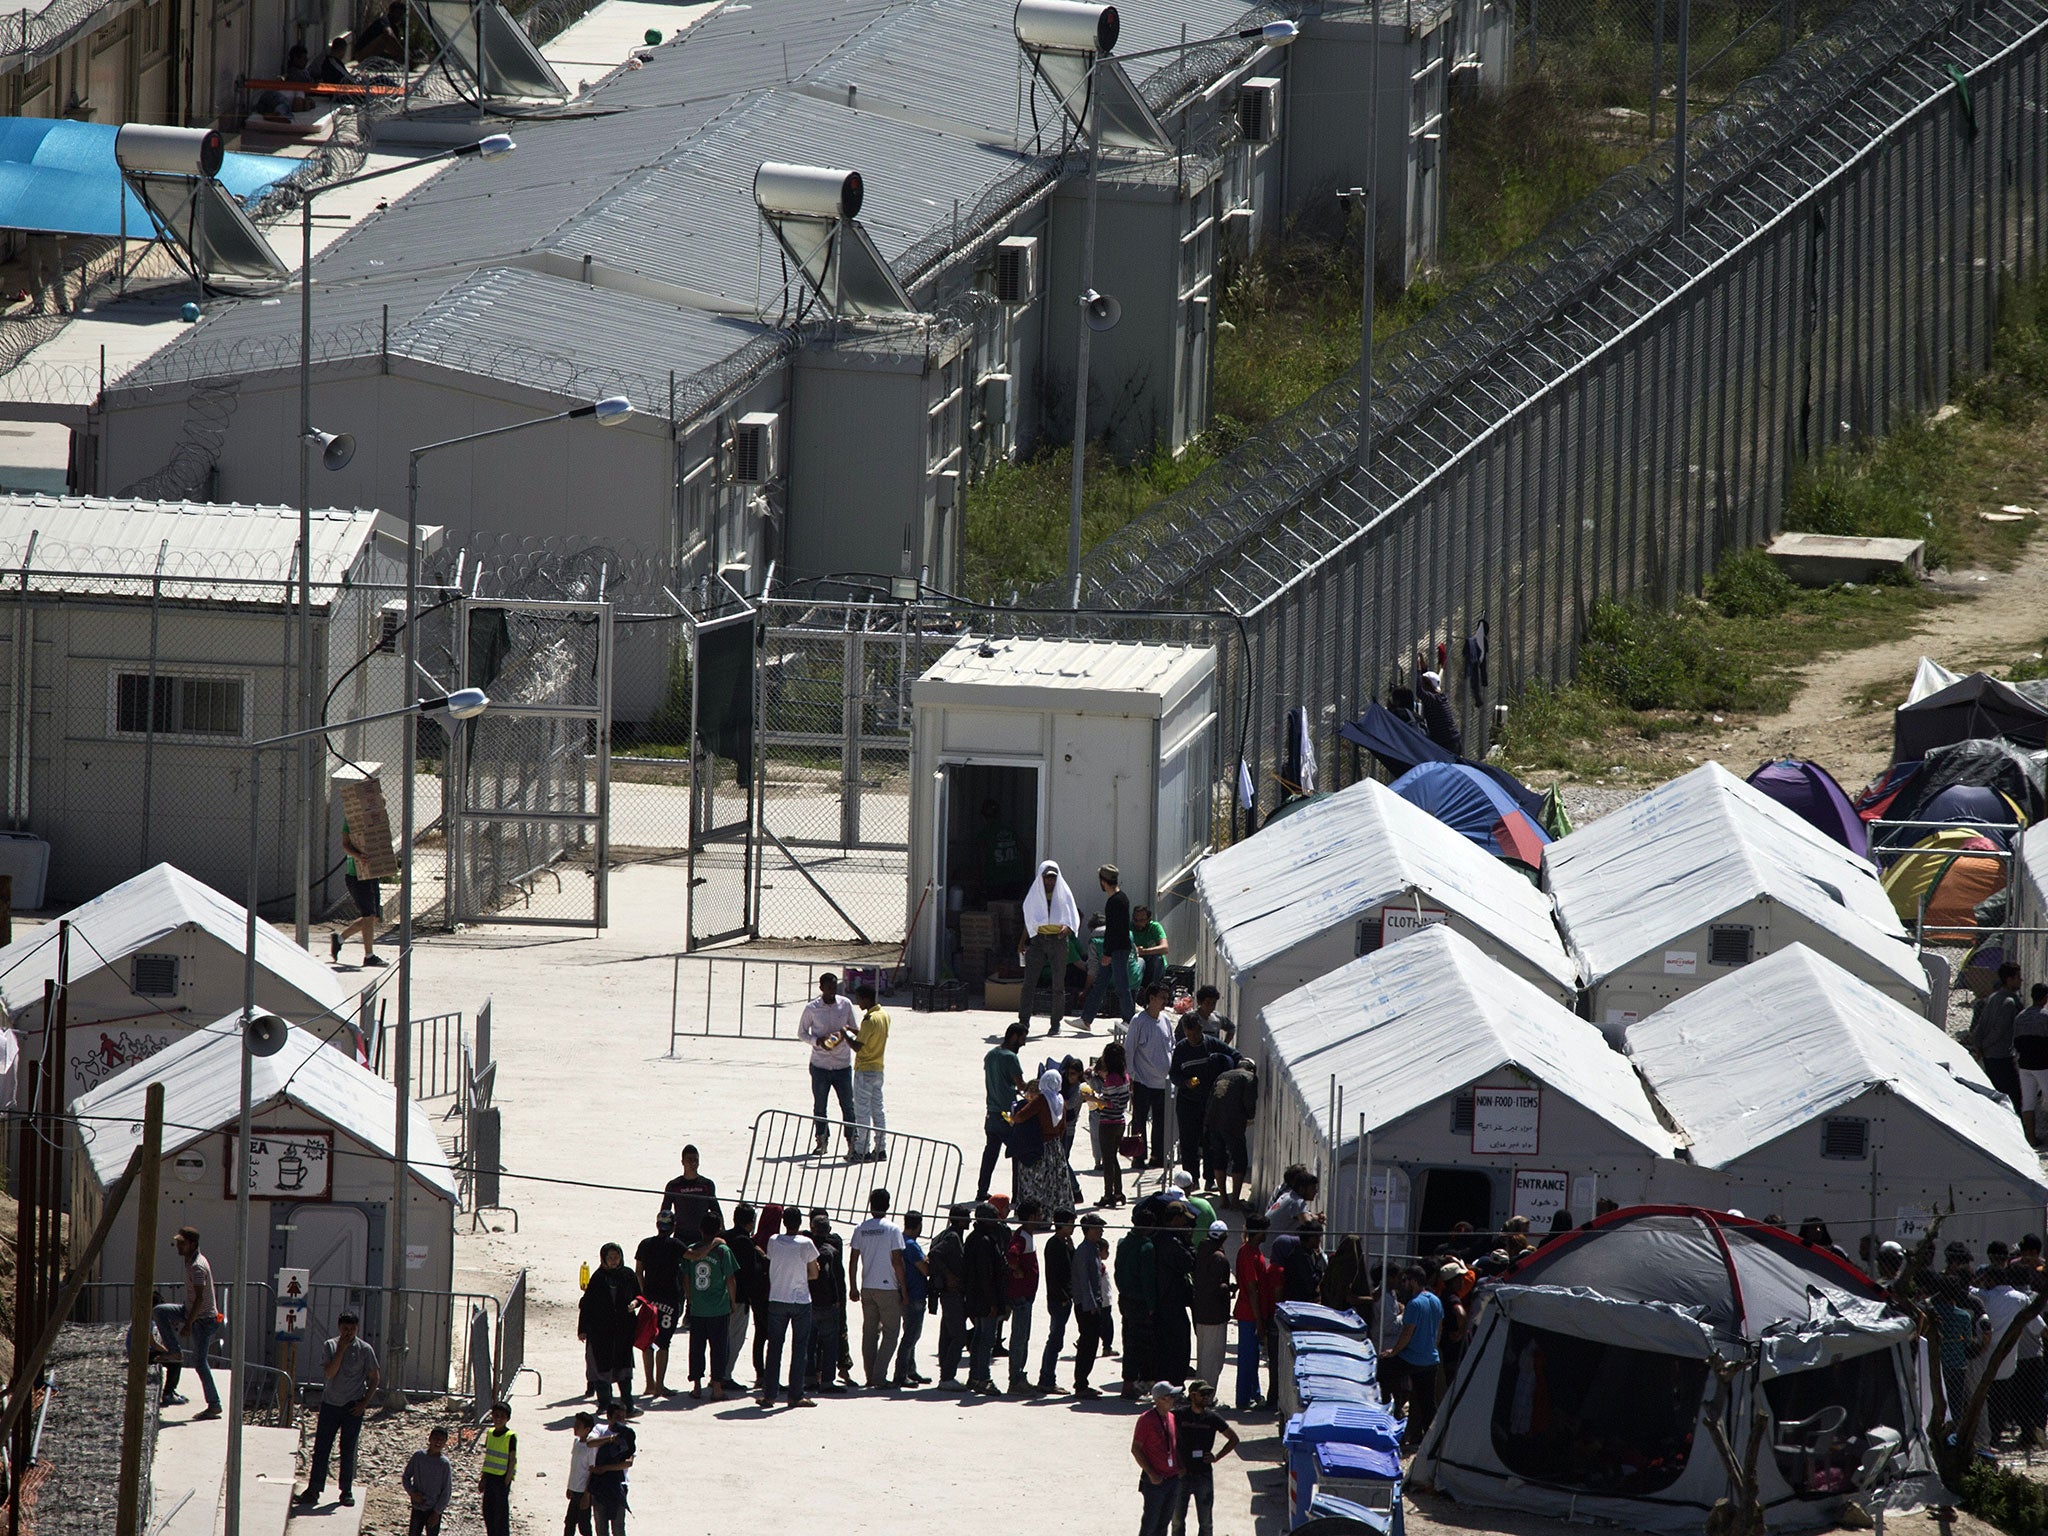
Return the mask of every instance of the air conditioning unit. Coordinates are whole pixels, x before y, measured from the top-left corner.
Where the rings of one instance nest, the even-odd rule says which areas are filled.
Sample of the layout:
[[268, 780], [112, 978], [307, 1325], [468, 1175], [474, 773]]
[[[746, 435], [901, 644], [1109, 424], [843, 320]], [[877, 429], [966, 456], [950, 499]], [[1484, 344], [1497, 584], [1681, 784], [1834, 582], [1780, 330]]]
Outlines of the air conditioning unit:
[[1007, 371], [997, 371], [984, 375], [979, 382], [982, 394], [981, 403], [981, 417], [986, 424], [1007, 424], [1012, 377]]
[[776, 440], [777, 418], [773, 413], [753, 412], [740, 416], [734, 432], [731, 461], [731, 482], [738, 484], [758, 485], [770, 483], [776, 475]]
[[1022, 305], [1033, 301], [1038, 296], [1038, 237], [1012, 236], [998, 242], [995, 252], [994, 288], [997, 301], [1007, 305]]
[[1228, 210], [1223, 214], [1220, 245], [1222, 255], [1230, 259], [1240, 261], [1248, 260], [1251, 253], [1254, 210], [1247, 205]]
[[374, 651], [388, 654], [396, 650], [406, 622], [406, 603], [402, 598], [386, 602], [379, 610], [379, 629]]
[[1240, 87], [1237, 100], [1238, 122], [1243, 137], [1248, 143], [1262, 144], [1274, 141], [1278, 136], [1281, 81], [1276, 77], [1259, 76], [1246, 79]]

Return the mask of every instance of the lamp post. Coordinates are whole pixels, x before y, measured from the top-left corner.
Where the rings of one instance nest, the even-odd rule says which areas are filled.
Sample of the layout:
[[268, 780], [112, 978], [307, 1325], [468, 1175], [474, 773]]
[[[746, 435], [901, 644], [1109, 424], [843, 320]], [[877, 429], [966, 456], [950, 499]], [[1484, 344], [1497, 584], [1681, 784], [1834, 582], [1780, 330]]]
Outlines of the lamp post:
[[[406, 1164], [409, 1156], [414, 890], [413, 850], [417, 745], [417, 711], [406, 712], [403, 728], [400, 827], [400, 922], [398, 975], [398, 1018], [393, 1056], [396, 1112], [393, 1210], [389, 1260], [392, 1278], [387, 1293], [386, 1352], [393, 1402], [402, 1402], [406, 1326], [401, 1298], [406, 1270], [407, 1220]], [[491, 440], [536, 427], [574, 419], [592, 418], [601, 426], [617, 426], [633, 414], [631, 402], [620, 395], [547, 415], [431, 443], [410, 450], [407, 483], [407, 571], [401, 666], [408, 690], [413, 686], [417, 666], [419, 469], [422, 458], [443, 450]]]
[[250, 744], [249, 829], [238, 1123], [234, 1157], [242, 1165], [235, 1170], [236, 1198], [229, 1384], [227, 1464], [223, 1527], [226, 1536], [240, 1536], [242, 1444], [249, 1318], [244, 1314], [254, 1287], [248, 1273], [251, 1201], [247, 1151], [252, 1133], [253, 1058], [274, 1053], [283, 1042], [282, 1022], [256, 1013], [256, 954], [259, 894], [261, 757], [266, 750], [302, 743], [331, 731], [402, 717], [413, 720], [423, 710], [444, 710], [461, 720], [483, 713], [490, 702], [480, 689], [464, 689], [396, 709], [265, 738]]
[[[1087, 438], [1090, 343], [1093, 332], [1111, 329], [1121, 316], [1118, 301], [1095, 290], [1094, 266], [1099, 195], [1100, 111], [1096, 74], [1106, 61], [1124, 62], [1149, 57], [1182, 54], [1223, 41], [1257, 39], [1274, 48], [1288, 45], [1300, 34], [1296, 22], [1282, 19], [1254, 27], [1236, 29], [1234, 33], [1118, 55], [1112, 53], [1115, 25], [1097, 35], [1108, 40], [1086, 51], [1085, 128], [1088, 140], [1088, 167], [1082, 245], [1076, 353], [1076, 371], [1067, 562], [1068, 608], [1080, 609], [1084, 473], [1084, 460]], [[1020, 6], [1019, 27], [1021, 40], [1024, 11]], [[1100, 7], [1110, 13], [1113, 22], [1114, 7]]]
[[305, 744], [299, 748], [301, 805], [298, 828], [294, 922], [295, 941], [304, 949], [309, 941], [313, 844], [316, 840], [315, 825], [324, 804], [313, 767], [320, 759], [310, 745], [315, 705], [311, 661], [312, 630], [310, 584], [311, 540], [310, 457], [317, 448], [327, 471], [338, 471], [352, 459], [356, 443], [350, 434], [321, 432], [312, 425], [310, 403], [310, 358], [312, 298], [312, 208], [315, 197], [445, 159], [474, 158], [491, 159], [512, 152], [517, 146], [507, 134], [494, 135], [398, 165], [344, 178], [304, 192], [301, 199], [300, 315], [298, 464], [299, 570], [297, 617], [300, 692], [297, 725]]

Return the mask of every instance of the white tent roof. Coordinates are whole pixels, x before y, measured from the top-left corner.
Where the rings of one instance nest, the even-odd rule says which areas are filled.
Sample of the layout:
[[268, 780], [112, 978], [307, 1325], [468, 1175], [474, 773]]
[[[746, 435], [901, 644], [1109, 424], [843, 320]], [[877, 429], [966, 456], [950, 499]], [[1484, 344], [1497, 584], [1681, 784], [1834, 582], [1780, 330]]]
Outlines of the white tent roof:
[[1558, 935], [1548, 899], [1525, 878], [1463, 836], [1376, 781], [1365, 780], [1293, 812], [1241, 842], [1206, 857], [1196, 868], [1197, 889], [1227, 968], [1239, 979], [1307, 939], [1415, 888], [1469, 922], [1568, 988], [1577, 985], [1577, 969]]
[[1510, 1065], [1594, 1114], [1659, 1156], [1674, 1156], [1675, 1138], [1660, 1125], [1649, 1097], [1624, 1057], [1608, 1045], [1601, 1031], [1489, 957], [1452, 929], [1438, 924], [1365, 956], [1278, 999], [1263, 1010], [1273, 1064], [1300, 1082], [1323, 1084], [1333, 1073], [1343, 1092], [1343, 1128], [1324, 1124], [1329, 1112], [1321, 1091], [1304, 1093], [1312, 1126], [1342, 1153], [1346, 1132], [1355, 1141], [1361, 1112], [1368, 1132], [1383, 1128], [1436, 1099]]
[[1922, 993], [1927, 981], [1873, 866], [1721, 767], [1709, 762], [1545, 848], [1543, 874], [1565, 936], [1579, 957], [1585, 981], [1595, 983], [1679, 935], [1761, 896], [1779, 902], [1872, 957]]
[[965, 637], [933, 662], [912, 686], [914, 704], [1037, 710], [1160, 718], [1215, 669], [1213, 648], [1089, 640]]
[[[165, 1084], [164, 1153], [168, 1156], [233, 1125], [239, 1114], [240, 1015], [235, 1013], [192, 1033], [77, 1099], [72, 1105], [95, 1177], [103, 1188], [119, 1177], [141, 1138], [145, 1095], [151, 1082]], [[323, 1120], [387, 1158], [395, 1156], [394, 1093], [390, 1084], [311, 1033], [288, 1026], [281, 1050], [253, 1061], [252, 1102], [258, 1113], [285, 1101]], [[415, 1178], [452, 1201], [457, 1194], [455, 1178], [429, 1119], [416, 1103], [410, 1106], [409, 1157]]]
[[1626, 1032], [1626, 1050], [1671, 1118], [1688, 1134], [1694, 1162], [1719, 1169], [1881, 1085], [2048, 1195], [2048, 1182], [2016, 1116], [1992, 1091], [1987, 1077], [1962, 1046], [1933, 1024], [1803, 945], [1795, 945], [1725, 975], [1632, 1026]]
[[[246, 909], [167, 862], [137, 875], [63, 915], [73, 924], [69, 963], [72, 982], [148, 947], [188, 924], [197, 927], [238, 953], [245, 945]], [[256, 929], [258, 970], [300, 993], [310, 1005], [307, 1011], [328, 1010], [340, 1017], [350, 997], [330, 969], [261, 920]], [[45, 982], [59, 980], [59, 927], [56, 921], [0, 950], [0, 1002], [13, 1014], [41, 1000]]]

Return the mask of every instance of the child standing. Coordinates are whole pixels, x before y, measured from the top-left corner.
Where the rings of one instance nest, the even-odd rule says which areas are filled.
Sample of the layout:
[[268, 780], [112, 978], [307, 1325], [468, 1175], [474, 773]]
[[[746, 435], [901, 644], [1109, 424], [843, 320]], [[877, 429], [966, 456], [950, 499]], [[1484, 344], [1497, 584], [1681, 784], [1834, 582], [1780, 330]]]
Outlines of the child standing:
[[1112, 1207], [1125, 1205], [1120, 1162], [1121, 1146], [1127, 1124], [1131, 1092], [1125, 1048], [1120, 1042], [1107, 1043], [1083, 1087], [1083, 1095], [1090, 1107], [1092, 1129], [1104, 1182], [1104, 1194], [1099, 1206]]

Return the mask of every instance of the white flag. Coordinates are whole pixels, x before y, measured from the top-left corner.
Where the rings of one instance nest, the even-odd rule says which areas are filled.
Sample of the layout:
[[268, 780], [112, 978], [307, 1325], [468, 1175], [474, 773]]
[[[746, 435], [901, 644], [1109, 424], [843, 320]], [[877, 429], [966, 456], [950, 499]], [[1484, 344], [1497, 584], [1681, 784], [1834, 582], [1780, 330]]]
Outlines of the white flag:
[[1246, 810], [1252, 809], [1255, 801], [1255, 795], [1252, 777], [1245, 759], [1241, 757], [1238, 767], [1237, 778], [1237, 790], [1240, 807]]

